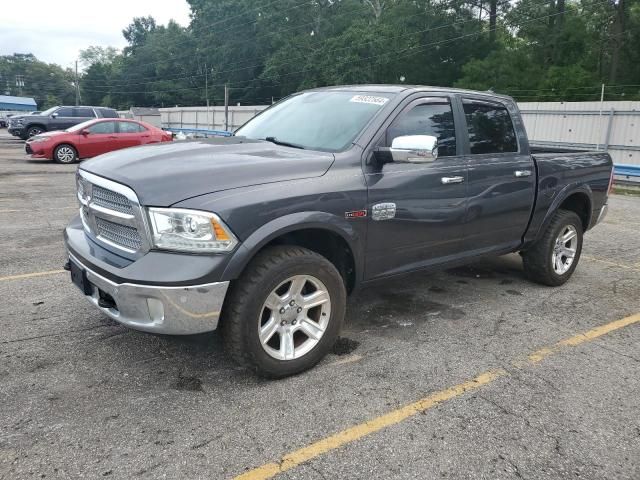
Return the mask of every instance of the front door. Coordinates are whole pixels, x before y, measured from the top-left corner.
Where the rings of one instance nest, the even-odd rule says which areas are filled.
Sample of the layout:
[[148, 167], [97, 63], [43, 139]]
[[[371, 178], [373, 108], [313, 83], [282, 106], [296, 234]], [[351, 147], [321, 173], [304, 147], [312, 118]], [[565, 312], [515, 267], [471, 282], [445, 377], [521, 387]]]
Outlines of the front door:
[[414, 270], [454, 257], [464, 251], [464, 225], [467, 205], [467, 167], [458, 144], [452, 106], [448, 97], [430, 97], [414, 101], [406, 106], [376, 141], [376, 146], [390, 147], [394, 138], [409, 135], [430, 135], [438, 138], [438, 155], [436, 159], [425, 163], [403, 163], [391, 162], [366, 173], [368, 189], [368, 226], [365, 274], [367, 280], [382, 276]]
[[[469, 141], [468, 150], [469, 171], [468, 176], [468, 192], [469, 198], [466, 233], [468, 250], [479, 254], [488, 252], [512, 249], [520, 243], [530, 217], [535, 194], [535, 168], [531, 156], [526, 148], [526, 139], [516, 137], [513, 121], [521, 121], [514, 106], [506, 101], [502, 103], [477, 98], [465, 97], [462, 101]], [[511, 115], [507, 106], [512, 109]], [[519, 131], [523, 131], [522, 125]]]

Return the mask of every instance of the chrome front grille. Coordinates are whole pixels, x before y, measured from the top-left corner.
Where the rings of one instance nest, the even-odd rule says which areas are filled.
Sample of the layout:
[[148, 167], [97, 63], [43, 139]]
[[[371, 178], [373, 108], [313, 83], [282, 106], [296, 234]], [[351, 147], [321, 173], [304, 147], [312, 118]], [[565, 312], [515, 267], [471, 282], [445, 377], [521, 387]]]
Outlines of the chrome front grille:
[[129, 214], [133, 215], [133, 209], [131, 203], [128, 198], [123, 195], [101, 187], [97, 185], [93, 185], [92, 192], [93, 203], [104, 208], [114, 210], [121, 213]]
[[133, 251], [137, 251], [141, 249], [142, 245], [142, 240], [138, 231], [136, 228], [116, 223], [96, 217], [97, 234], [99, 238], [103, 239], [118, 246], [122, 246]]
[[137, 257], [143, 255], [150, 248], [148, 229], [145, 214], [134, 191], [123, 185], [78, 169], [77, 182], [77, 194], [81, 207], [81, 217], [87, 235], [107, 248], [114, 248], [126, 253], [125, 256]]

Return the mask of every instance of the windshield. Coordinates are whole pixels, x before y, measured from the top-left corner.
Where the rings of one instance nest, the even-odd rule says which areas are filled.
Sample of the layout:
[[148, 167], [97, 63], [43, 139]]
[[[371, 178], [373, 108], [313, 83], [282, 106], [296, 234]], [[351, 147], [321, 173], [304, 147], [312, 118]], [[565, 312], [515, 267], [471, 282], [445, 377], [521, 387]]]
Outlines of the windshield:
[[41, 115], [49, 115], [53, 113], [58, 107], [51, 107], [51, 108], [44, 111], [38, 114]]
[[89, 126], [95, 122], [95, 119], [91, 119], [76, 125], [65, 130], [67, 132], [76, 132], [81, 130]]
[[348, 147], [367, 124], [389, 99], [390, 95], [372, 94], [365, 94], [358, 92], [319, 91], [299, 94], [271, 107], [236, 131], [236, 135], [254, 139], [267, 139], [276, 143], [293, 145], [307, 149], [330, 151], [341, 151]]

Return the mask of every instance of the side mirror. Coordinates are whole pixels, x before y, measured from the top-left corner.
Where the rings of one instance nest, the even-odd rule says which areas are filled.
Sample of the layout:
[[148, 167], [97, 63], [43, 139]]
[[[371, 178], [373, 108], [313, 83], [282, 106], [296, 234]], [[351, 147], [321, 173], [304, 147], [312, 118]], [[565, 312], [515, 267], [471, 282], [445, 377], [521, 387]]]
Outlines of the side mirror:
[[88, 129], [84, 129], [80, 131], [80, 134], [84, 136], [90, 135], [88, 134], [90, 133]]
[[51, 114], [51, 117], [55, 119], [56, 118], [58, 117], [58, 113], [56, 112], [55, 112]]
[[379, 148], [376, 152], [376, 157], [381, 164], [392, 162], [405, 163], [427, 163], [434, 162], [438, 156], [438, 142], [437, 137], [428, 135], [410, 135], [395, 137], [390, 148]]

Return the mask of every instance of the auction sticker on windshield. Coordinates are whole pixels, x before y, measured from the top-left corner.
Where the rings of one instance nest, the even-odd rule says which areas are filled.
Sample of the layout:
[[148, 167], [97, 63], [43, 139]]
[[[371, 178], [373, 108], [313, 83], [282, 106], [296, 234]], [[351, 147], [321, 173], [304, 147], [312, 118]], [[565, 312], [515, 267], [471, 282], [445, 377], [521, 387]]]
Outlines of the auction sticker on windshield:
[[363, 103], [379, 105], [384, 105], [388, 100], [388, 98], [382, 97], [363, 95], [356, 95], [351, 98], [349, 102], [359, 103]]

